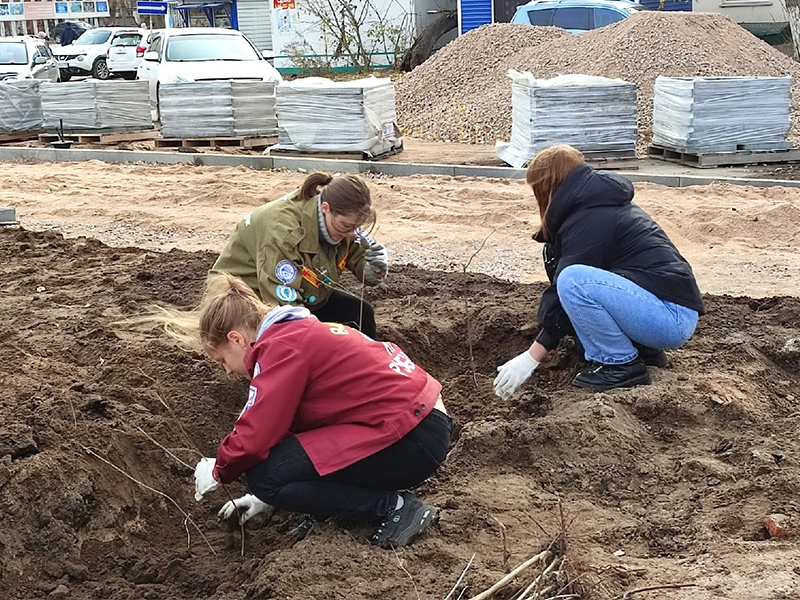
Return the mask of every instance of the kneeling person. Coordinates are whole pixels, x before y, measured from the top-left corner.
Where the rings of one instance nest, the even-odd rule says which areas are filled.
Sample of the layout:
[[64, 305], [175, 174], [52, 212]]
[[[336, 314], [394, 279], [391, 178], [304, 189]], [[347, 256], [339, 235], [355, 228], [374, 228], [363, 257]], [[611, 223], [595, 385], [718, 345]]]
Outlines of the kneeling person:
[[196, 498], [245, 474], [251, 494], [223, 507], [223, 516], [244, 508], [245, 520], [268, 504], [284, 510], [321, 517], [337, 516], [380, 523], [370, 541], [384, 547], [407, 545], [435, 519], [436, 508], [425, 505], [408, 490], [434, 474], [447, 455], [452, 425], [441, 399], [441, 384], [409, 359], [396, 344], [374, 341], [358, 331], [336, 323], [322, 323], [304, 307], [267, 307], [244, 282], [225, 273], [210, 278], [197, 325], [197, 339], [209, 357], [225, 366], [226, 372], [250, 377], [249, 397], [232, 430], [219, 446], [216, 459], [204, 458], [196, 466]]

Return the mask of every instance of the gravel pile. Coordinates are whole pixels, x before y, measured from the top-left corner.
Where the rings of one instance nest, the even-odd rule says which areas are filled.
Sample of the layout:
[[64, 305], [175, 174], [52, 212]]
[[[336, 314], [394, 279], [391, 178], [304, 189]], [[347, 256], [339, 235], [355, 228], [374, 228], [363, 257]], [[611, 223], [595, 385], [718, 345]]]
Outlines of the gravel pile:
[[[711, 13], [662, 13], [654, 11], [638, 13], [611, 26], [577, 35], [556, 28], [506, 24], [486, 25], [451, 42], [424, 63], [396, 82], [396, 98], [399, 123], [405, 132], [421, 139], [493, 144], [497, 140], [509, 140], [511, 131], [511, 82], [506, 73], [508, 69], [529, 70], [539, 79], [574, 73], [624, 79], [637, 85], [638, 93], [639, 146], [642, 150], [652, 138], [652, 102], [654, 81], [657, 76], [769, 76], [792, 75], [800, 84], [800, 64], [762, 41], [725, 16]], [[800, 134], [800, 93], [794, 84], [792, 98], [792, 134]]]

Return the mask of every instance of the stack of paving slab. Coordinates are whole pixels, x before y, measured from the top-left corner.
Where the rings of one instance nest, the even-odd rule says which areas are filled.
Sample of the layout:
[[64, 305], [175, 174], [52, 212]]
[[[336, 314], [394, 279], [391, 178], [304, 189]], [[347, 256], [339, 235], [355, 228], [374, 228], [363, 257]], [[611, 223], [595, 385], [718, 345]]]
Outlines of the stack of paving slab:
[[498, 142], [495, 149], [499, 158], [519, 169], [542, 149], [558, 144], [568, 144], [585, 153], [592, 153], [594, 158], [636, 158], [637, 125], [636, 85], [625, 80], [575, 74], [563, 75], [550, 79], [536, 79], [531, 73], [509, 70], [508, 75], [512, 82], [512, 130], [510, 143]]
[[311, 77], [281, 82], [277, 90], [277, 106], [279, 126], [279, 143], [268, 150], [285, 150], [303, 152], [340, 152], [365, 153], [372, 156], [377, 156], [402, 147], [401, 135], [397, 126], [394, 85], [389, 78], [368, 78], [350, 81], [335, 82], [325, 78]]
[[33, 80], [22, 80], [0, 83], [0, 133], [7, 134], [41, 131], [43, 127], [43, 117], [40, 90], [40, 82]]
[[652, 146], [693, 154], [734, 152], [738, 150], [785, 150], [793, 146], [785, 140], [791, 126], [791, 77], [668, 77], [660, 76], [656, 79], [654, 92], [653, 129]]
[[188, 83], [165, 84], [160, 87], [159, 106], [163, 138], [240, 138], [270, 136], [277, 135], [278, 122], [276, 113], [275, 82], [255, 82], [216, 81]]
[[153, 125], [150, 111], [149, 84], [145, 81], [108, 81], [87, 80], [78, 82], [62, 83], [54, 83], [46, 82], [41, 85], [41, 101], [44, 118], [44, 127], [49, 130], [55, 130], [63, 124], [63, 130], [89, 132], [97, 130], [108, 131], [134, 131], [152, 129]]

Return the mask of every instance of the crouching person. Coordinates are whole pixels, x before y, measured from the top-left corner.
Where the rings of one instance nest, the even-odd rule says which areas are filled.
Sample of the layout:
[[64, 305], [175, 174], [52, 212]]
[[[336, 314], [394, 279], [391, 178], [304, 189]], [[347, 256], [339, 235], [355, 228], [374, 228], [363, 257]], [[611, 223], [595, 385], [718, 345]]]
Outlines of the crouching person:
[[[250, 378], [249, 396], [232, 430], [222, 442], [215, 459], [203, 458], [195, 468], [196, 498], [245, 474], [251, 494], [226, 504], [219, 514], [229, 517], [240, 511], [243, 521], [263, 510], [266, 505], [319, 518], [335, 516], [377, 523], [371, 542], [382, 547], [406, 546], [435, 519], [438, 509], [424, 504], [408, 490], [432, 476], [446, 457], [451, 435], [451, 423], [441, 399], [441, 384], [409, 359], [395, 344], [374, 341], [357, 331], [340, 324], [321, 322], [302, 306], [267, 307], [242, 280], [224, 274], [212, 276], [196, 319], [196, 340], [210, 358], [222, 364], [227, 371]], [[180, 340], [191, 332], [190, 321], [174, 321], [165, 328]]]
[[680, 347], [690, 339], [705, 308], [691, 267], [658, 224], [633, 202], [634, 188], [630, 181], [614, 173], [595, 170], [585, 163], [583, 154], [569, 145], [556, 145], [536, 154], [525, 174], [538, 206], [541, 224], [533, 239], [545, 244], [543, 253], [550, 284], [542, 296], [538, 312], [540, 332], [530, 348], [499, 367], [493, 386], [498, 397], [508, 398], [527, 381], [540, 363], [565, 335], [576, 334], [590, 368], [577, 374], [573, 380], [574, 386], [599, 391], [649, 384], [651, 380], [646, 366], [665, 366], [668, 360], [663, 350]]

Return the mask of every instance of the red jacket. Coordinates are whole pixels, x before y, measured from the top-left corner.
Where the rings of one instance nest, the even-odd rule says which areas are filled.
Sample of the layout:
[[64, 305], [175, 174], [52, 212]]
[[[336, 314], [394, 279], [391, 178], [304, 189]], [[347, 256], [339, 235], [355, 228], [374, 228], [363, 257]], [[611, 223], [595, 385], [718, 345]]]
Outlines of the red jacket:
[[298, 320], [278, 322], [270, 326], [251, 347], [244, 359], [251, 376], [249, 398], [232, 431], [222, 442], [218, 450], [214, 477], [223, 483], [228, 483], [267, 458], [272, 446], [295, 434], [319, 474], [323, 476], [346, 467], [391, 445], [405, 436], [433, 409], [441, 390], [441, 384], [413, 362], [394, 344], [371, 340], [355, 330], [339, 324], [321, 322], [313, 317]]

